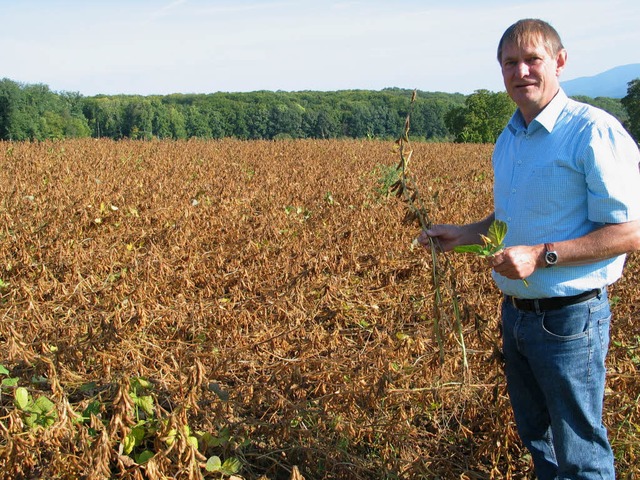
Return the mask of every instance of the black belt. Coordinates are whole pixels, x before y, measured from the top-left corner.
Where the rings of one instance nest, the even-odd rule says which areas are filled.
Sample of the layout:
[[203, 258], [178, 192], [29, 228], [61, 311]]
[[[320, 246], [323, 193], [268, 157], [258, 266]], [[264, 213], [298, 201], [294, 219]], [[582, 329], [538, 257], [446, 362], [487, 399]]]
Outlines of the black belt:
[[576, 304], [598, 296], [602, 291], [601, 289], [597, 288], [592, 290], [571, 296], [545, 298], [539, 299], [521, 299], [510, 296], [506, 296], [506, 300], [519, 310], [528, 311], [546, 311], [559, 309], [563, 307]]

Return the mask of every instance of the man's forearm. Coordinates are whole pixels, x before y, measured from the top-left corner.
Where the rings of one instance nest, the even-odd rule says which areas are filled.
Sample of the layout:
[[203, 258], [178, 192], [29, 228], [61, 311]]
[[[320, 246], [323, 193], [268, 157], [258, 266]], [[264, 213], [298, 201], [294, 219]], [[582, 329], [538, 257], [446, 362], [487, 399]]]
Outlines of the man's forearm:
[[464, 227], [465, 229], [464, 240], [462, 244], [468, 245], [475, 244], [481, 244], [482, 242], [480, 235], [487, 235], [489, 228], [493, 222], [495, 218], [495, 212], [493, 212], [479, 222], [468, 224]]
[[558, 265], [582, 265], [610, 258], [640, 249], [640, 220], [617, 224], [608, 224], [580, 238], [554, 243], [554, 248], [558, 253]]
[[[640, 220], [618, 224], [608, 224], [580, 238], [565, 241], [553, 242], [553, 248], [558, 254], [558, 266], [583, 265], [614, 257], [629, 252], [640, 250]], [[522, 245], [510, 247], [490, 258], [489, 264], [499, 274], [511, 279], [521, 279], [526, 278], [532, 274], [534, 270], [546, 267], [544, 243], [530, 246]]]

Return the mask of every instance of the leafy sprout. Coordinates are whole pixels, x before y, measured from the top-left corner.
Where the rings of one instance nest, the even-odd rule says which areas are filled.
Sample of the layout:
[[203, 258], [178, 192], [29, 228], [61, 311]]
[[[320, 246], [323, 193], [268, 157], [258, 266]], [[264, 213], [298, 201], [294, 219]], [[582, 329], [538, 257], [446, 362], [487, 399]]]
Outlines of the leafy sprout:
[[[489, 228], [486, 236], [481, 234], [482, 244], [463, 245], [454, 247], [454, 251], [460, 253], [472, 253], [482, 258], [486, 258], [491, 257], [503, 251], [505, 247], [504, 242], [507, 232], [507, 224], [503, 221], [495, 219], [492, 223]], [[523, 279], [524, 286], [528, 286], [527, 280]]]
[[454, 247], [454, 251], [460, 253], [473, 253], [483, 258], [491, 257], [505, 249], [504, 242], [507, 231], [507, 224], [500, 220], [494, 220], [490, 226], [486, 236], [481, 234], [483, 244], [462, 245]]

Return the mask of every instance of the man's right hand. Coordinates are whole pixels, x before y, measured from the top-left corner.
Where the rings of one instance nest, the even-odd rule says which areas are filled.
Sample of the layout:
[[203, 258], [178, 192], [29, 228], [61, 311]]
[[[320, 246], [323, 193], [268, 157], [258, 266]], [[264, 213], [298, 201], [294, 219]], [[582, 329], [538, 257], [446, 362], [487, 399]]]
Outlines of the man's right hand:
[[461, 240], [463, 237], [463, 228], [455, 225], [439, 224], [441, 225], [434, 225], [430, 228], [421, 232], [418, 238], [418, 242], [428, 249], [430, 245], [430, 238], [435, 239], [438, 246], [441, 250], [446, 252], [451, 250], [456, 246], [462, 244]]
[[463, 225], [437, 224], [426, 230], [422, 231], [417, 240], [421, 244], [426, 248], [429, 248], [431, 238], [435, 239], [437, 244], [441, 250], [445, 252], [453, 250], [454, 247], [461, 245], [468, 245], [481, 243], [481, 238], [480, 234], [486, 235], [491, 224], [495, 218], [494, 212], [479, 222]]

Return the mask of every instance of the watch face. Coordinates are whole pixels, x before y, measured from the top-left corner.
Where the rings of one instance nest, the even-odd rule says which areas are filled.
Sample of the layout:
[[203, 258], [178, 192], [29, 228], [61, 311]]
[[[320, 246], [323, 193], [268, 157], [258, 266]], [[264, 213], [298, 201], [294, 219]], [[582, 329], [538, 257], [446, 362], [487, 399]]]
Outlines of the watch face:
[[545, 257], [548, 264], [552, 265], [556, 263], [558, 259], [557, 253], [555, 252], [547, 252]]

